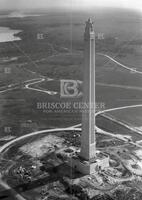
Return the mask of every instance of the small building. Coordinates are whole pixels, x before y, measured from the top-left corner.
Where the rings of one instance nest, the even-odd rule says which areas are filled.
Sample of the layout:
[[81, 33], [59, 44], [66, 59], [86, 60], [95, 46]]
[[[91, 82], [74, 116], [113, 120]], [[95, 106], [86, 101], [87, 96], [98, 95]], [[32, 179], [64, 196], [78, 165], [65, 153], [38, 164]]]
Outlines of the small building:
[[97, 157], [96, 162], [97, 160], [97, 166], [100, 168], [98, 169], [102, 169], [102, 170], [109, 167], [109, 156], [107, 154], [100, 152], [95, 156]]

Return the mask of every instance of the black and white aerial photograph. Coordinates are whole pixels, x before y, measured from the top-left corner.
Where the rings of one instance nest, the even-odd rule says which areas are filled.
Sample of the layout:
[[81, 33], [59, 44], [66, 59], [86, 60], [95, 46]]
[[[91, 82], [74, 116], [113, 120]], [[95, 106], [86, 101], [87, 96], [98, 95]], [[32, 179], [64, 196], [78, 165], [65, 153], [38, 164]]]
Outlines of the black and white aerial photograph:
[[0, 200], [142, 200], [142, 0], [17, 0], [0, 0]]

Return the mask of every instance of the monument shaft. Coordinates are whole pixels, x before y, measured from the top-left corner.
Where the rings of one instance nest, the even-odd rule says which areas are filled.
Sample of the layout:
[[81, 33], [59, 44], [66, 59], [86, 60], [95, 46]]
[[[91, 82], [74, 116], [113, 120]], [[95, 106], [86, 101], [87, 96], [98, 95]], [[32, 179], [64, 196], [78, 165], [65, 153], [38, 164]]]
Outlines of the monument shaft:
[[84, 37], [84, 65], [83, 72], [84, 76], [83, 87], [84, 91], [83, 96], [83, 102], [85, 105], [86, 110], [83, 110], [82, 117], [82, 125], [81, 146], [81, 150], [79, 155], [77, 151], [72, 157], [68, 156], [68, 162], [69, 166], [70, 166], [83, 174], [88, 175], [96, 173], [99, 169], [105, 170], [104, 169], [109, 167], [109, 156], [97, 150], [96, 149], [96, 144], [95, 123], [95, 34], [93, 26], [93, 24], [90, 19], [86, 22], [86, 25]]
[[81, 154], [80, 154], [85, 160], [89, 160], [95, 157], [96, 155], [96, 147], [95, 128], [95, 34], [93, 26], [93, 24], [90, 19], [86, 22], [86, 25], [84, 37], [84, 66], [83, 71], [84, 75], [83, 86], [83, 103], [85, 103], [88, 105], [87, 109], [83, 110], [82, 117], [82, 127], [81, 146]]

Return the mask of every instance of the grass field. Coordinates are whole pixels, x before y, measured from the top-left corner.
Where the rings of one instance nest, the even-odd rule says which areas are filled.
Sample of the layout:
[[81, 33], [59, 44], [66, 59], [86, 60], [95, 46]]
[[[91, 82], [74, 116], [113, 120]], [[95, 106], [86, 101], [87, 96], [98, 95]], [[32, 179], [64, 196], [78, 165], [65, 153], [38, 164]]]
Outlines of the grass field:
[[[49, 83], [45, 82], [36, 86], [39, 87], [46, 88], [49, 90], [59, 90], [59, 79], [83, 79], [83, 35], [85, 22], [89, 16], [95, 17], [96, 43], [96, 51], [113, 55], [118, 54], [117, 59], [131, 66], [139, 65], [141, 58], [141, 52], [139, 46], [136, 41], [141, 39], [140, 31], [142, 26], [140, 14], [131, 11], [121, 10], [103, 10], [100, 9], [96, 10], [92, 10], [89, 12], [74, 12], [72, 17], [72, 30], [71, 27], [71, 18], [70, 12], [41, 12], [42, 16], [22, 18], [19, 19], [15, 18], [0, 18], [0, 26], [5, 26], [24, 31], [18, 34], [22, 40], [16, 42], [0, 43], [0, 50], [1, 58], [8, 57], [10, 58], [14, 56], [18, 58], [16, 62], [12, 63], [1, 63], [0, 66], [0, 81], [1, 86], [7, 84], [18, 82], [37, 77], [41, 74], [56, 79], [56, 83], [55, 81]], [[70, 125], [76, 124], [81, 122], [81, 115], [78, 113], [55, 113], [45, 113], [36, 109], [37, 102], [53, 102], [62, 101], [58, 95], [54, 96], [51, 96], [37, 92], [18, 89], [4, 94], [0, 94], [1, 101], [0, 108], [0, 118], [1, 135], [4, 135], [3, 128], [6, 126], [10, 126], [14, 127], [12, 132], [19, 135], [24, 134], [32, 130], [58, 126], [64, 127]], [[96, 82], [98, 83], [109, 84], [107, 86], [96, 85], [96, 101], [104, 103], [106, 108], [116, 107], [140, 103], [142, 98], [142, 91], [131, 88], [130, 89], [115, 87], [115, 83], [117, 85], [142, 87], [142, 79], [140, 75], [132, 74], [126, 70], [121, 68], [113, 63], [108, 61], [108, 59], [104, 57], [96, 55]], [[5, 67], [9, 67], [12, 69], [10, 75], [4, 75], [3, 72]], [[22, 124], [30, 120], [33, 122], [34, 125], [29, 125], [25, 128]], [[98, 40], [98, 33], [104, 33], [104, 40]], [[71, 35], [73, 40], [73, 53], [70, 55], [71, 39]], [[43, 34], [43, 40], [37, 40], [37, 34]], [[31, 70], [37, 72], [37, 74], [32, 74], [25, 70]], [[131, 42], [136, 42], [133, 44], [129, 43]], [[114, 84], [114, 86], [108, 86], [112, 84]], [[70, 101], [68, 98], [66, 101]]]
[[117, 134], [128, 136], [130, 136], [133, 141], [135, 142], [141, 140], [142, 140], [142, 135], [141, 135], [136, 132], [130, 130], [119, 124], [108, 119], [101, 116], [98, 116], [96, 120], [96, 122], [99, 128], [103, 129], [104, 130], [112, 133]]
[[138, 107], [136, 108], [128, 108], [121, 110], [120, 110], [109, 112], [109, 116], [110, 115], [115, 118], [132, 126], [135, 127], [139, 128], [141, 131], [142, 125], [142, 117], [141, 115], [142, 111], [142, 107]]

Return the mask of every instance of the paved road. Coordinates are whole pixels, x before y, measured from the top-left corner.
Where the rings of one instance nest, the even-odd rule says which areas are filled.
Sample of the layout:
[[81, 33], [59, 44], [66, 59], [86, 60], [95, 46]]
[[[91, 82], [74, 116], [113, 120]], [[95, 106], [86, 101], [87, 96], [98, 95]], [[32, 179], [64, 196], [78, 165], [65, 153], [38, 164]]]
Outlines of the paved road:
[[[45, 90], [43, 89], [31, 87], [29, 87], [38, 83], [44, 82], [45, 80], [45, 78], [43, 78], [39, 80], [31, 83], [26, 84], [25, 87], [27, 89], [39, 92], [45, 93], [49, 95], [56, 95], [57, 93], [57, 92]], [[46, 80], [48, 81], [52, 80], [50, 79], [50, 78]]]
[[0, 153], [2, 153], [8, 148], [16, 142], [21, 141], [19, 140], [25, 139], [29, 137], [45, 133], [49, 133], [63, 131], [72, 131], [76, 130], [77, 131], [81, 131], [81, 128], [68, 127], [66, 128], [62, 128], [48, 129], [34, 132], [24, 135], [12, 140], [12, 141], [9, 142], [0, 147]]
[[[13, 83], [15, 84], [11, 84], [7, 86], [5, 86], [3, 90], [0, 90], [0, 94], [10, 91], [14, 90], [18, 88], [19, 88], [20, 83]], [[39, 81], [42, 79], [40, 78], [37, 78], [28, 80], [22, 82], [22, 84], [32, 84], [34, 81], [34, 83]]]
[[135, 90], [142, 91], [142, 87], [132, 86], [123, 85], [113, 84], [104, 83], [96, 82], [96, 85], [106, 87], [112, 87], [125, 89], [130, 90]]
[[110, 60], [115, 63], [119, 66], [130, 71], [138, 74], [142, 74], [142, 71], [140, 71], [133, 67], [134, 68], [130, 67], [129, 67], [119, 62], [110, 56], [106, 54], [98, 53], [98, 55], [106, 57]]

